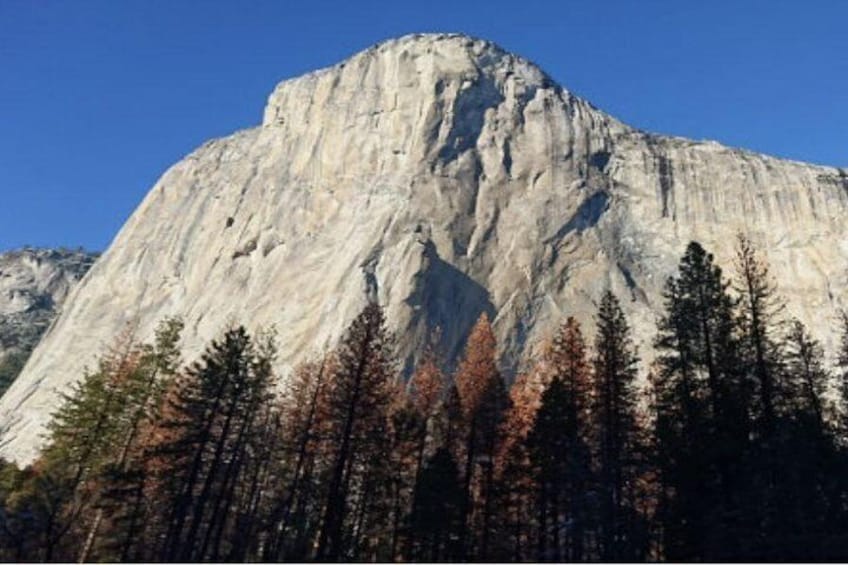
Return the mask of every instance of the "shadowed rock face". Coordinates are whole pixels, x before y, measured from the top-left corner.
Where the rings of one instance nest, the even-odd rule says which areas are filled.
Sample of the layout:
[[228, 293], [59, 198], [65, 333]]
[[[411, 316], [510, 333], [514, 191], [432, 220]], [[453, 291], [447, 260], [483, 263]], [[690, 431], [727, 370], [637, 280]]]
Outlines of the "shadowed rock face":
[[186, 355], [192, 357], [232, 319], [254, 327], [273, 324], [279, 329], [281, 374], [298, 361], [329, 348], [370, 297], [384, 304], [406, 361], [432, 328], [441, 326], [443, 349], [455, 357], [472, 322], [482, 310], [490, 313], [501, 342], [504, 368], [516, 368], [525, 353], [569, 313], [590, 325], [595, 302], [607, 287], [622, 297], [640, 344], [649, 344], [665, 281], [690, 238], [699, 240], [729, 268], [735, 231], [743, 231], [766, 251], [789, 308], [829, 344], [832, 336], [821, 321], [846, 299], [848, 176], [844, 170], [784, 161], [711, 143], [653, 135], [631, 129], [560, 87], [534, 65], [487, 42], [457, 35], [415, 35], [383, 43], [330, 68], [281, 83], [269, 97], [262, 125], [206, 144], [165, 172], [68, 302], [61, 316], [34, 353], [22, 376], [0, 403], [0, 422], [5, 430], [0, 455], [26, 462], [37, 452], [43, 427], [61, 392], [129, 321], [145, 336], [163, 316], [179, 314], [186, 318]]
[[19, 250], [0, 253], [0, 385], [4, 390], [8, 380], [14, 377], [11, 369], [17, 369], [32, 350], [60, 309], [72, 287], [83, 277], [97, 256], [80, 250], [23, 248]]
[[64, 302], [70, 291], [85, 274], [96, 258], [96, 254], [80, 250], [24, 248], [0, 253], [0, 357], [10, 353], [31, 350]]

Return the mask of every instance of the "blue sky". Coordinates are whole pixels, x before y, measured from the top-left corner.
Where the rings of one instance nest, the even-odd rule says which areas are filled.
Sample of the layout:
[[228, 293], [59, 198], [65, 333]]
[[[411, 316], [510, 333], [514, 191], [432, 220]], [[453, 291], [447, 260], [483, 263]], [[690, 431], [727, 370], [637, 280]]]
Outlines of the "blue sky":
[[105, 248], [157, 178], [168, 167], [205, 140], [259, 123], [265, 99], [278, 81], [338, 61], [381, 40], [412, 32], [455, 31], [489, 39], [539, 64], [562, 85], [629, 124], [647, 130], [721, 142], [794, 159], [846, 167], [848, 157], [848, 1], [591, 1], [361, 1], [333, 2], [132, 0], [78, 1], [0, 0], [0, 250], [25, 245]]

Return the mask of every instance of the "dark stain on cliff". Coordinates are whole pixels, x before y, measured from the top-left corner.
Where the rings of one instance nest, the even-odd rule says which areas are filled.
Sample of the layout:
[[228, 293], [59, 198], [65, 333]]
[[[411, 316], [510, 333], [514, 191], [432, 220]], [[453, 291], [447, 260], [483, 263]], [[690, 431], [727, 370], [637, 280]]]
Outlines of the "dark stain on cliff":
[[674, 175], [673, 166], [670, 159], [663, 155], [658, 155], [658, 173], [661, 193], [662, 205], [662, 217], [669, 217], [669, 199], [673, 197], [672, 193], [674, 181]]

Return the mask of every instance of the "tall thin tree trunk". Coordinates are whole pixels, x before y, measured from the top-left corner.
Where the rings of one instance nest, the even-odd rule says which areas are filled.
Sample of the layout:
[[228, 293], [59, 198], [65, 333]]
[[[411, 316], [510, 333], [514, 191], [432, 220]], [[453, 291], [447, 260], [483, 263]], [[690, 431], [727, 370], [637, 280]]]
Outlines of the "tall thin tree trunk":
[[489, 459], [486, 466], [485, 483], [485, 497], [483, 512], [483, 531], [480, 554], [480, 558], [484, 560], [489, 560], [489, 547], [490, 539], [492, 506], [494, 478], [493, 476], [494, 470], [493, 445], [489, 451]]
[[136, 490], [131, 513], [130, 523], [127, 529], [127, 533], [121, 548], [119, 561], [124, 564], [130, 560], [130, 551], [133, 545], [136, 541], [136, 535], [141, 532], [136, 532], [137, 526], [142, 513], [143, 503], [144, 487], [143, 482]]
[[200, 441], [197, 442], [189, 476], [184, 480], [168, 518], [168, 525], [161, 553], [160, 560], [166, 562], [176, 561], [177, 553], [179, 551], [180, 541], [194, 490], [201, 470], [203, 459], [203, 454], [210, 439], [211, 429], [229, 379], [222, 379], [214, 398], [212, 406], [205, 416]]
[[471, 490], [474, 466], [475, 449], [476, 439], [476, 418], [472, 417], [466, 448], [466, 456], [462, 514], [462, 520], [459, 545], [465, 559], [470, 561], [470, 542], [469, 538], [471, 513]]
[[538, 516], [539, 524], [537, 548], [537, 560], [541, 562], [546, 560], [547, 556], [548, 515], [547, 500], [547, 487], [546, 482], [543, 478], [540, 485], [540, 493], [538, 503]]
[[[326, 360], [326, 356], [322, 361], [316, 381], [314, 390], [310, 402], [306, 425], [300, 438], [298, 449], [298, 454], [293, 478], [284, 502], [282, 523], [278, 530], [284, 534], [287, 529], [293, 506], [300, 484], [303, 467], [306, 460], [309, 441], [312, 439], [312, 431], [316, 415], [319, 396], [322, 389]], [[273, 555], [278, 556], [278, 552], [276, 550]]]
[[89, 530], [82, 550], [79, 556], [78, 561], [79, 563], [83, 563], [87, 562], [89, 553], [93, 547], [97, 532], [103, 519], [104, 509], [98, 509], [92, 524]]
[[183, 560], [190, 561], [194, 555], [196, 540], [207, 504], [210, 499], [212, 487], [217, 477], [229, 434], [231, 425], [238, 405], [238, 398], [234, 398], [230, 403], [220, 435], [217, 440], [214, 453], [200, 493], [193, 505], [193, 511], [188, 533], [184, 541], [180, 555]]
[[345, 469], [347, 467], [357, 406], [360, 398], [363, 375], [367, 361], [366, 352], [362, 350], [355, 377], [353, 394], [348, 404], [340, 447], [334, 465], [323, 523], [319, 537], [317, 560], [337, 560], [340, 548], [343, 523], [346, 501], [346, 493], [343, 493]]
[[212, 514], [198, 555], [201, 559], [205, 556], [211, 540], [215, 537], [215, 554], [211, 561], [217, 561], [217, 552], [220, 545], [224, 524], [228, 515], [231, 511], [232, 497], [236, 484], [241, 473], [241, 469], [246, 449], [246, 439], [253, 429], [254, 418], [258, 403], [258, 399], [253, 399], [245, 408], [243, 416], [233, 449], [234, 453], [226, 466], [222, 482], [221, 492], [214, 502]]
[[[138, 431], [144, 412], [147, 407], [152, 392], [152, 388], [159, 375], [159, 369], [154, 369], [145, 383], [145, 388], [146, 394], [142, 401], [133, 414], [132, 421], [120, 453], [117, 464], [120, 469], [125, 471], [129, 453]], [[103, 509], [98, 509], [94, 520], [86, 537], [86, 541], [80, 554], [78, 560], [79, 563], [87, 562], [92, 549], [100, 526], [102, 522], [104, 513]]]
[[392, 533], [391, 538], [390, 559], [394, 561], [397, 557], [397, 552], [400, 524], [400, 515], [401, 509], [400, 498], [400, 487], [401, 479], [399, 476], [395, 479], [393, 487]]
[[553, 510], [553, 517], [552, 521], [553, 525], [552, 545], [552, 559], [556, 562], [561, 562], [560, 520], [560, 511], [559, 490], [556, 486], [551, 494], [551, 506]]

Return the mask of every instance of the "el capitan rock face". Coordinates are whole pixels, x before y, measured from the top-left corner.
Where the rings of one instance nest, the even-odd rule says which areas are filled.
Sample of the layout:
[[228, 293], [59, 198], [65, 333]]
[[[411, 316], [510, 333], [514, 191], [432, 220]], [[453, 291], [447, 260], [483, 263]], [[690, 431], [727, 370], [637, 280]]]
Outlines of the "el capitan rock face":
[[190, 359], [232, 319], [255, 327], [277, 324], [282, 375], [296, 362], [331, 346], [370, 297], [378, 298], [397, 333], [401, 355], [408, 355], [433, 327], [441, 326], [444, 350], [454, 356], [479, 312], [489, 311], [502, 345], [504, 367], [514, 367], [526, 352], [569, 313], [590, 325], [596, 299], [608, 287], [621, 296], [642, 346], [650, 343], [664, 282], [690, 239], [700, 240], [728, 270], [731, 266], [735, 232], [745, 232], [767, 255], [790, 312], [814, 327], [827, 344], [833, 340], [822, 320], [846, 301], [848, 171], [785, 161], [712, 143], [649, 134], [630, 128], [563, 89], [532, 64], [487, 42], [458, 35], [415, 35], [379, 44], [335, 66], [281, 83], [269, 97], [262, 125], [203, 145], [163, 175], [68, 302], [62, 314], [36, 350], [20, 378], [0, 402], [1, 455], [25, 463], [36, 454], [44, 427], [62, 391], [129, 322], [145, 337], [162, 317], [179, 313], [186, 320], [185, 353]]

